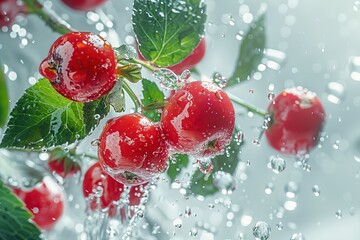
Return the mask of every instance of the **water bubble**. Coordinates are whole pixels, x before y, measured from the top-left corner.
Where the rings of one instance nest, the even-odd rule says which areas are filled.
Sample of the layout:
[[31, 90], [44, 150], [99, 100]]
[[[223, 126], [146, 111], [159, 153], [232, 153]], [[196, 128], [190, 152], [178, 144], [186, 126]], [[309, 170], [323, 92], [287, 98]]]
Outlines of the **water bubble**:
[[341, 84], [337, 82], [330, 82], [327, 86], [326, 92], [328, 101], [335, 104], [339, 104], [342, 102], [344, 95], [345, 91], [345, 87]]
[[297, 206], [297, 202], [292, 200], [287, 200], [289, 201], [285, 201], [284, 204], [284, 208], [289, 211], [293, 211], [295, 210]]
[[270, 166], [273, 172], [278, 174], [285, 170], [286, 166], [286, 161], [284, 159], [277, 156], [271, 156], [270, 159]]
[[239, 131], [235, 134], [234, 139], [237, 144], [237, 145], [241, 145], [242, 141], [243, 143], [244, 137], [244, 133], [241, 131]]
[[264, 57], [263, 62], [268, 68], [278, 71], [276, 70], [280, 70], [281, 66], [281, 65], [284, 61], [286, 57], [286, 54], [283, 52], [278, 50], [272, 49], [268, 49], [264, 50]]
[[189, 235], [192, 237], [196, 237], [198, 234], [198, 230], [194, 227], [192, 227], [189, 232]]
[[220, 190], [222, 194], [231, 194], [236, 188], [236, 182], [232, 175], [228, 173], [222, 171], [218, 171], [214, 173], [213, 180], [215, 186]]
[[269, 92], [267, 96], [268, 100], [272, 101], [270, 100], [273, 100], [275, 98], [275, 94], [271, 92], [270, 93]]
[[180, 78], [181, 82], [185, 82], [191, 77], [191, 73], [190, 70], [186, 69], [187, 70], [184, 70], [181, 74], [179, 78]]
[[338, 150], [340, 146], [340, 141], [338, 140], [337, 139], [333, 145], [333, 148], [336, 150]]
[[176, 218], [173, 222], [173, 226], [177, 228], [181, 228], [182, 226], [182, 222], [181, 218]]
[[290, 198], [295, 198], [299, 190], [299, 186], [295, 182], [291, 181], [286, 184], [284, 189], [287, 197]]
[[253, 234], [256, 239], [261, 240], [267, 240], [269, 237], [271, 232], [271, 228], [268, 223], [267, 223], [263, 221], [258, 221], [253, 228]]
[[320, 189], [318, 185], [314, 185], [312, 188], [312, 190], [313, 194], [317, 197], [320, 196]]
[[164, 89], [173, 90], [180, 89], [184, 84], [184, 83], [175, 73], [170, 70], [166, 68], [157, 68], [153, 73], [154, 76], [159, 82]]
[[342, 211], [341, 210], [337, 210], [335, 214], [335, 217], [340, 220], [342, 217]]
[[219, 73], [215, 73], [213, 76], [213, 82], [219, 86], [220, 88], [224, 88], [227, 84], [228, 83], [228, 79], [223, 76]]
[[291, 236], [290, 240], [305, 240], [305, 238], [302, 233], [296, 233]]
[[243, 39], [244, 33], [243, 31], [239, 31], [236, 35], [237, 36], [235, 36], [237, 40], [241, 41]]
[[245, 214], [241, 216], [240, 221], [241, 225], [245, 227], [249, 226], [251, 223], [253, 218], [252, 217], [252, 216]]

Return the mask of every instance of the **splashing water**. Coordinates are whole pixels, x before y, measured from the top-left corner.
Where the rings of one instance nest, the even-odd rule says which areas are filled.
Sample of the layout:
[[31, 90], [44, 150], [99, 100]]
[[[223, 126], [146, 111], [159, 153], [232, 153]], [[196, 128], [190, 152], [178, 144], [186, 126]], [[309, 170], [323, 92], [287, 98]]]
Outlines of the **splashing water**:
[[219, 73], [215, 73], [213, 76], [213, 82], [219, 86], [220, 88], [224, 88], [227, 84], [228, 83], [228, 79], [223, 76]]
[[214, 173], [213, 180], [215, 186], [220, 190], [222, 194], [231, 194], [236, 188], [236, 182], [232, 175], [228, 173], [222, 171], [218, 171]]
[[198, 158], [196, 162], [200, 171], [205, 174], [209, 174], [212, 170], [214, 167], [211, 161], [211, 158]]
[[154, 76], [157, 81], [159, 81], [160, 85], [165, 89], [172, 90], [180, 89], [185, 83], [185, 81], [177, 76], [175, 73], [170, 70], [166, 68], [157, 68], [153, 73]]

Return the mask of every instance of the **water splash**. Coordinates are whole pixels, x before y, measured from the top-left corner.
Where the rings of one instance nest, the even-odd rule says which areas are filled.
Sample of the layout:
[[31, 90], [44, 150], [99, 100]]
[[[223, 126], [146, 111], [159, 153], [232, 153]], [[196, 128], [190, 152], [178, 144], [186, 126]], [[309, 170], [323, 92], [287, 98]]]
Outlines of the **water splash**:
[[159, 81], [160, 85], [165, 89], [172, 90], [174, 90], [182, 88], [185, 83], [185, 81], [184, 81], [180, 78], [172, 71], [166, 68], [157, 68], [153, 73], [154, 76], [157, 81]]

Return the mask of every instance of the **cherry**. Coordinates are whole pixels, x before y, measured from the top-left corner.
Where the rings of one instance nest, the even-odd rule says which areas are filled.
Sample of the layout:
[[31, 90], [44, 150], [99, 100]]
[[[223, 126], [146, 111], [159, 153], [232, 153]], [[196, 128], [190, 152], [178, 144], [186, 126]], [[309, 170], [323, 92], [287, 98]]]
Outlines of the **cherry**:
[[184, 87], [171, 96], [168, 103], [163, 110], [160, 122], [164, 133], [172, 151], [206, 157], [210, 157], [221, 153], [230, 142], [234, 128], [235, 118], [235, 114], [233, 106], [227, 94], [220, 88], [213, 83], [207, 82], [197, 81], [186, 83]]
[[317, 143], [319, 135], [325, 120], [325, 112], [319, 99], [315, 93], [301, 87], [286, 89], [273, 99], [268, 107], [268, 112], [271, 116], [271, 120], [269, 128], [265, 132], [268, 141], [271, 146], [278, 151], [284, 154], [291, 155], [301, 154], [309, 152]]
[[41, 228], [47, 230], [51, 229], [60, 218], [62, 216], [64, 209], [64, 196], [62, 191], [60, 187], [51, 178], [47, 176], [43, 178], [42, 182], [38, 183], [34, 188], [29, 190], [21, 189], [13, 189], [14, 193], [21, 199], [23, 200], [27, 208], [33, 215], [33, 221]]
[[[183, 71], [187, 69], [189, 70], [199, 63], [203, 58], [205, 54], [206, 47], [205, 42], [205, 38], [202, 38], [196, 48], [184, 59], [180, 62], [176, 64], [171, 66], [167, 66], [168, 69], [172, 70], [175, 74], [180, 75]], [[142, 54], [140, 52], [138, 48], [138, 45], [136, 45], [138, 51], [138, 55], [141, 60], [146, 60]]]
[[72, 32], [62, 36], [55, 41], [51, 47], [48, 56], [41, 62], [39, 71], [42, 75], [49, 79], [52, 85], [60, 94], [69, 99], [74, 101], [85, 102], [95, 100], [110, 91], [117, 79], [116, 72], [116, 58], [113, 50], [110, 44], [101, 37], [95, 34], [87, 32]]
[[118, 181], [126, 185], [138, 185], [147, 182], [165, 169], [169, 153], [159, 124], [154, 123], [144, 116], [137, 113], [125, 115], [109, 120], [101, 133], [98, 154], [99, 162], [108, 174]]
[[[83, 185], [83, 193], [86, 198], [93, 194], [92, 202], [90, 203], [90, 207], [93, 211], [97, 208], [96, 199], [94, 196], [94, 192], [99, 191], [100, 187], [102, 194], [100, 198], [100, 205], [101, 209], [111, 207], [111, 203], [119, 200], [122, 193], [124, 189], [124, 185], [120, 183], [115, 180], [103, 170], [99, 162], [95, 162], [86, 172], [84, 176]], [[139, 205], [142, 194], [140, 186], [136, 186], [131, 188], [129, 194], [129, 201], [131, 206], [135, 205]], [[145, 186], [146, 184], [142, 185]]]
[[80, 167], [75, 157], [70, 154], [66, 154], [63, 150], [59, 149], [55, 149], [51, 154], [48, 161], [48, 166], [51, 171], [54, 172], [64, 178], [73, 175], [78, 172], [80, 171]]
[[7, 27], [11, 26], [14, 21], [16, 17], [19, 13], [25, 13], [25, 9], [24, 5], [19, 5], [19, 1], [15, 0], [0, 0], [0, 28], [4, 26], [8, 26]]
[[75, 10], [82, 11], [89, 11], [94, 9], [98, 7], [106, 2], [106, 0], [75, 0], [77, 1], [71, 0], [62, 0], [64, 4], [65, 4], [69, 7]]

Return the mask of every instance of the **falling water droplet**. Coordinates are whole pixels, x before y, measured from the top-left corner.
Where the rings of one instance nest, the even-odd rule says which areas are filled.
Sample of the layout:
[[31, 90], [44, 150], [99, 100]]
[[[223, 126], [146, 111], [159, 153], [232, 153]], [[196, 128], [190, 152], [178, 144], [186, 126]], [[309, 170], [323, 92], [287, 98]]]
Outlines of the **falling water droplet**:
[[330, 82], [327, 86], [326, 92], [328, 101], [335, 104], [339, 104], [342, 102], [344, 95], [345, 91], [345, 87], [341, 84], [337, 82]]
[[333, 145], [333, 148], [336, 150], [338, 150], [340, 146], [340, 141], [338, 140], [337, 139]]
[[280, 222], [276, 224], [276, 228], [280, 231], [283, 230], [284, 226], [282, 222]]
[[356, 81], [360, 81], [360, 56], [352, 56], [350, 59], [350, 64], [349, 69], [351, 78]]
[[299, 190], [299, 186], [295, 182], [291, 181], [286, 184], [284, 189], [287, 197], [290, 198], [294, 198], [296, 197]]
[[228, 83], [228, 79], [223, 76], [219, 73], [215, 73], [213, 76], [213, 82], [219, 86], [220, 88], [224, 88], [227, 84]]
[[100, 140], [99, 139], [95, 139], [91, 141], [91, 145], [94, 146], [99, 146], [100, 142]]
[[270, 159], [270, 166], [273, 172], [278, 174], [285, 170], [286, 166], [286, 163], [284, 159], [277, 156], [271, 156]]
[[275, 98], [275, 94], [271, 92], [270, 93], [269, 92], [267, 96], [268, 100], [272, 101], [270, 100], [273, 100]]
[[192, 209], [188, 206], [186, 206], [185, 209], [185, 217], [190, 217], [192, 213], [191, 210]]
[[291, 236], [290, 240], [305, 240], [305, 238], [302, 233], [296, 233]]
[[275, 70], [280, 70], [281, 66], [281, 65], [284, 61], [286, 57], [286, 54], [283, 52], [278, 50], [272, 49], [268, 49], [264, 50], [264, 64], [269, 68]]
[[173, 222], [173, 226], [177, 228], [181, 228], [182, 226], [182, 222], [181, 218], [176, 218]]
[[214, 173], [213, 178], [214, 185], [220, 190], [222, 194], [232, 194], [232, 193], [236, 188], [236, 182], [232, 175], [228, 173], [222, 171], [218, 171]]
[[241, 145], [242, 141], [243, 143], [244, 137], [244, 133], [241, 131], [239, 131], [235, 134], [234, 139], [237, 144], [237, 145]]
[[258, 221], [253, 228], [253, 234], [256, 239], [263, 240], [267, 240], [269, 237], [271, 232], [271, 228], [268, 223], [267, 223], [263, 221]]
[[313, 194], [317, 197], [320, 196], [320, 189], [318, 185], [314, 185], [312, 188], [312, 190]]
[[342, 217], [342, 211], [341, 210], [337, 210], [335, 214], [335, 217], [340, 220]]
[[270, 182], [270, 183], [267, 184], [265, 188], [265, 193], [269, 195], [273, 192], [274, 186], [274, 184]]
[[174, 90], [179, 89], [183, 86], [185, 82], [181, 81], [183, 80], [179, 78], [178, 77], [175, 73], [170, 70], [166, 68], [157, 68], [153, 73], [154, 76], [156, 80], [158, 80], [161, 85], [164, 89]]
[[198, 234], [198, 230], [194, 227], [192, 227], [189, 232], [189, 235], [192, 237], [196, 237]]

